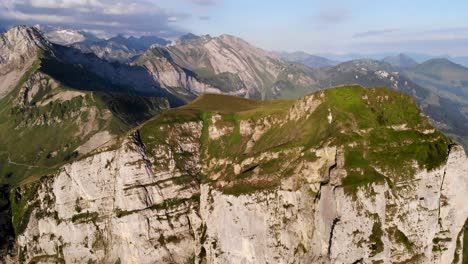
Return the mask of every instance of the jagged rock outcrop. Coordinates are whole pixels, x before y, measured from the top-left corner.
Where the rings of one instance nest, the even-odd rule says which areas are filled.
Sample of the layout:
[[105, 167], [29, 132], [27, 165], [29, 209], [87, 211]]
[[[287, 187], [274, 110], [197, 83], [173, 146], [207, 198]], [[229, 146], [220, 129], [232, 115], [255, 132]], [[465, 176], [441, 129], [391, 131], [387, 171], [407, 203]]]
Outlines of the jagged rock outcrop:
[[0, 34], [0, 100], [13, 90], [21, 78], [33, 64], [36, 59], [38, 54], [48, 52], [50, 51], [50, 43], [42, 37], [42, 35], [34, 28], [23, 26], [16, 26], [4, 33]]
[[[273, 263], [462, 263], [463, 229], [468, 213], [465, 201], [468, 188], [468, 160], [462, 149], [433, 128], [408, 97], [385, 89], [365, 89], [358, 87], [342, 87], [313, 94], [296, 102], [281, 101], [259, 102], [222, 96], [207, 95], [182, 108], [168, 111], [141, 126], [118, 145], [105, 147], [89, 156], [62, 167], [55, 173], [39, 181], [16, 188], [12, 206], [17, 238], [18, 258], [23, 261], [129, 263]], [[403, 111], [396, 115], [395, 109]]]
[[86, 41], [74, 44], [73, 47], [79, 49], [84, 52], [91, 52], [95, 54], [99, 57], [110, 61], [129, 62], [135, 57], [143, 53], [153, 45], [159, 45], [164, 46], [170, 42], [166, 40], [155, 36], [127, 37], [129, 38], [119, 35], [109, 39], [93, 41], [86, 40]]
[[[323, 226], [325, 233], [317, 232], [317, 243], [328, 251], [322, 251], [319, 260], [324, 261], [328, 258], [331, 263], [354, 263], [358, 261], [365, 263], [380, 261], [384, 263], [452, 263], [455, 250], [457, 237], [465, 222], [468, 212], [467, 207], [461, 204], [465, 198], [462, 189], [466, 190], [468, 186], [466, 175], [468, 168], [465, 164], [466, 156], [462, 148], [454, 145], [450, 150], [446, 165], [432, 172], [422, 171], [416, 174], [412, 180], [396, 182], [393, 188], [387, 184], [379, 185], [373, 185], [367, 190], [360, 190], [351, 197], [347, 194], [345, 189], [330, 184], [322, 188], [324, 197], [321, 196], [315, 216], [317, 226]], [[323, 246], [329, 242], [328, 247]]]

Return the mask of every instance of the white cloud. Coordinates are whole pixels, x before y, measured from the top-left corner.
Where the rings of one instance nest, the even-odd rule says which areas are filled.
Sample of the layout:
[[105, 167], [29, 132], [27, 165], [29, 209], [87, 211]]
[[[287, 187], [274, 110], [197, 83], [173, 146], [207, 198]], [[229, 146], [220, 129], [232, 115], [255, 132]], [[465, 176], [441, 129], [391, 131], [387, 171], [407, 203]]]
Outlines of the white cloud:
[[178, 28], [171, 22], [178, 21], [189, 16], [182, 13], [171, 12], [161, 8], [149, 0], [36, 0], [0, 0], [0, 24], [8, 25], [21, 24], [48, 24], [76, 28], [85, 28], [96, 31], [104, 31], [110, 34], [133, 32], [141, 32], [141, 34], [154, 31], [153, 35], [159, 32], [165, 32], [165, 37], [171, 37], [176, 35], [180, 35], [182, 30]]
[[354, 37], [350, 44], [350, 48], [355, 51], [361, 51], [363, 50], [377, 52], [412, 52], [440, 54], [465, 55], [467, 51], [468, 39], [468, 27], [464, 28], [444, 28], [432, 30], [419, 30], [415, 29], [409, 30], [395, 30], [386, 32], [382, 34], [373, 34], [375, 31], [364, 32], [353, 35], [359, 37]]
[[360, 32], [353, 35], [353, 38], [362, 38], [378, 36], [385, 35], [390, 33], [394, 33], [398, 31], [398, 29], [382, 29], [380, 30], [371, 30], [363, 32]]
[[433, 30], [427, 30], [423, 31], [419, 30], [382, 30], [370, 31], [354, 34], [354, 38], [362, 38], [356, 41], [362, 41], [363, 38], [368, 43], [398, 43], [402, 42], [425, 41], [442, 41], [447, 40], [468, 39], [468, 27], [466, 28], [449, 28]]
[[186, 0], [187, 2], [192, 3], [197, 5], [208, 6], [215, 5], [222, 1], [220, 0]]
[[102, 2], [98, 0], [29, 0], [29, 3], [31, 7], [38, 8], [49, 8], [53, 9], [70, 8], [84, 8], [81, 10], [90, 10], [90, 11], [97, 8], [104, 8], [107, 6], [105, 2]]

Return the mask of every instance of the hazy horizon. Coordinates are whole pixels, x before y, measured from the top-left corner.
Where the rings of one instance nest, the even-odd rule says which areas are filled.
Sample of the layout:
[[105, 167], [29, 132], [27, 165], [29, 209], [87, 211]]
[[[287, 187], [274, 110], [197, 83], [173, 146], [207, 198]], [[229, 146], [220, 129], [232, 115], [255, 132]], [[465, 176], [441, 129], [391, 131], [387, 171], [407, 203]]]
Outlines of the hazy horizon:
[[334, 0], [324, 3], [320, 1], [277, 1], [189, 0], [134, 1], [120, 0], [116, 1], [102, 0], [7, 0], [0, 3], [0, 28], [20, 24], [32, 25], [36, 24], [51, 25], [84, 30], [102, 37], [110, 37], [120, 33], [127, 35], [154, 35], [171, 39], [189, 32], [199, 35], [209, 34], [214, 36], [225, 34], [238, 36], [255, 45], [270, 51], [302, 51], [312, 54], [341, 54], [358, 53], [362, 54], [399, 53], [417, 53], [438, 56], [468, 56], [468, 26], [463, 12], [468, 9], [468, 2], [459, 0], [448, 3], [440, 1], [429, 2], [416, 0], [409, 3], [399, 0], [383, 4], [379, 2], [367, 0], [354, 0], [350, 1]]

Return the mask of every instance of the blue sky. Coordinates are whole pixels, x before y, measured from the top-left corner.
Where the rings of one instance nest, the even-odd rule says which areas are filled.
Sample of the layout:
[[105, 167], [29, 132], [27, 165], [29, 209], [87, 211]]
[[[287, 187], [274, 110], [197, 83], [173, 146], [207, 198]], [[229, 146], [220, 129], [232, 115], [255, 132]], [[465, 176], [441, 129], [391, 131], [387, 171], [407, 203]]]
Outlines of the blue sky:
[[306, 0], [142, 0], [135, 1], [124, 0], [3, 0], [0, 4], [0, 23], [5, 25], [18, 24], [51, 24], [83, 28], [102, 35], [111, 35], [120, 32], [133, 35], [152, 34], [173, 38], [185, 32], [216, 35], [227, 33], [241, 37], [255, 45], [269, 50], [306, 51], [312, 53], [350, 53], [413, 52], [456, 55], [468, 55], [468, 1], [456, 0], [449, 1], [395, 0], [391, 1], [375, 0], [330, 0], [326, 1]]

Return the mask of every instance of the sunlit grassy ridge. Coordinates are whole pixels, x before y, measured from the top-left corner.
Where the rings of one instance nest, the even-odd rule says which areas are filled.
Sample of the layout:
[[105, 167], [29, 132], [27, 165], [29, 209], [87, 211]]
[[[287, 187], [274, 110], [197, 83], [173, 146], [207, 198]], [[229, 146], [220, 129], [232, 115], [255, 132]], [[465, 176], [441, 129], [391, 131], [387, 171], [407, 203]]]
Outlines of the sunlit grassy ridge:
[[[114, 135], [120, 135], [132, 128], [140, 122], [148, 119], [161, 111], [161, 106], [165, 105], [165, 99], [154, 97], [145, 97], [106, 92], [88, 91], [82, 87], [69, 87], [60, 82], [58, 87], [52, 87], [53, 78], [43, 72], [43, 59], [40, 54], [34, 64], [25, 73], [11, 92], [5, 97], [0, 100], [0, 184], [16, 185], [28, 177], [35, 176], [39, 177], [55, 171], [58, 167], [77, 157], [76, 149], [87, 141], [95, 134], [102, 131], [107, 131]], [[30, 81], [33, 75], [38, 89], [29, 102], [21, 103], [22, 99], [21, 89]], [[79, 95], [63, 99], [53, 99], [62, 93], [79, 91]], [[111, 84], [107, 84], [109, 89], [113, 89]], [[88, 77], [90, 83], [94, 82]]]
[[[207, 164], [212, 160], [228, 160], [233, 163], [213, 167], [207, 166], [208, 170], [202, 171], [200, 177], [204, 181], [212, 181], [212, 175], [221, 173], [222, 177], [218, 179], [228, 183], [232, 192], [236, 193], [277, 186], [284, 178], [291, 176], [293, 169], [313, 151], [328, 146], [337, 146], [344, 151], [346, 175], [342, 185], [354, 187], [382, 180], [386, 177], [393, 182], [412, 178], [417, 169], [434, 169], [445, 162], [450, 142], [443, 134], [435, 130], [410, 97], [382, 87], [368, 89], [357, 86], [348, 86], [330, 89], [310, 95], [319, 102], [317, 108], [298, 120], [288, 119], [288, 115], [296, 101], [258, 101], [220, 95], [205, 95], [186, 106], [168, 111], [145, 124], [141, 129], [141, 137], [150, 152], [171, 135], [171, 124], [192, 121], [201, 123], [203, 127], [200, 139], [202, 163]], [[250, 169], [245, 167], [245, 173], [235, 174], [232, 164], [238, 164], [249, 158], [256, 158], [266, 152], [280, 155], [259, 162]], [[246, 147], [252, 135], [243, 136], [240, 132], [241, 122], [250, 122], [252, 130], [255, 126], [263, 126], [263, 133], [251, 148]], [[210, 139], [207, 128], [214, 125], [220, 128], [228, 127], [230, 132], [217, 139]], [[220, 115], [222, 119], [213, 124], [212, 122], [213, 115]], [[179, 159], [183, 161], [185, 153], [181, 153]], [[255, 180], [248, 180], [252, 176]], [[264, 125], [270, 122], [271, 126]]]

